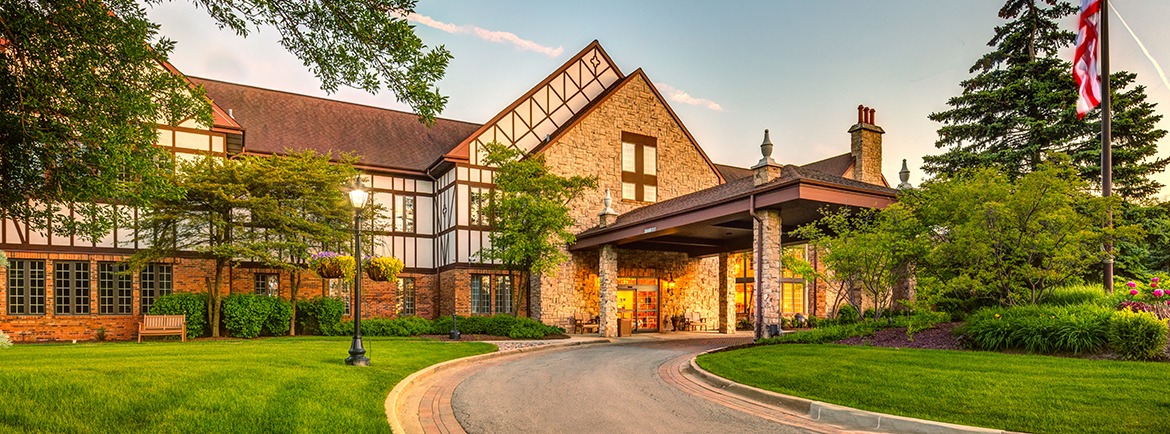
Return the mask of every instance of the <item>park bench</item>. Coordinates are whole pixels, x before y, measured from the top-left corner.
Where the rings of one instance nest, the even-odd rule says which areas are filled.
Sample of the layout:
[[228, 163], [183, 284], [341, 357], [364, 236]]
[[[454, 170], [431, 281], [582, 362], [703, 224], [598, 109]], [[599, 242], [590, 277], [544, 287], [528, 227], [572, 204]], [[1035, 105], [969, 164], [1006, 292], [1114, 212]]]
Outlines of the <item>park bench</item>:
[[185, 315], [145, 315], [140, 325], [138, 336], [138, 342], [141, 343], [143, 335], [152, 336], [180, 335], [185, 343], [186, 332]]

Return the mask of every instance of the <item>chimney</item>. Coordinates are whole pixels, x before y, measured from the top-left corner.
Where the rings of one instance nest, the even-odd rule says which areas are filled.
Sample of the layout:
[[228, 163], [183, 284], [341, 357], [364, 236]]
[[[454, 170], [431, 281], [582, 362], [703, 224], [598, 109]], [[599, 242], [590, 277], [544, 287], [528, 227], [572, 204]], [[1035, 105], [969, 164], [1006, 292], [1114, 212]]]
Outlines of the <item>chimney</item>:
[[884, 130], [875, 124], [875, 110], [859, 104], [858, 109], [858, 122], [847, 131], [851, 134], [851, 152], [854, 159], [854, 167], [852, 178], [856, 180], [872, 184], [882, 185], [882, 137]]
[[766, 129], [764, 133], [764, 139], [760, 146], [762, 157], [755, 167], [753, 166], [754, 173], [753, 177], [755, 186], [767, 183], [780, 177], [782, 172], [781, 166], [774, 161], [771, 157], [773, 149], [773, 145], [770, 140], [769, 131]]
[[609, 224], [616, 221], [618, 214], [615, 210], [612, 209], [612, 198], [609, 189], [606, 189], [606, 193], [603, 202], [604, 209], [599, 214], [599, 225], [597, 226], [604, 228]]

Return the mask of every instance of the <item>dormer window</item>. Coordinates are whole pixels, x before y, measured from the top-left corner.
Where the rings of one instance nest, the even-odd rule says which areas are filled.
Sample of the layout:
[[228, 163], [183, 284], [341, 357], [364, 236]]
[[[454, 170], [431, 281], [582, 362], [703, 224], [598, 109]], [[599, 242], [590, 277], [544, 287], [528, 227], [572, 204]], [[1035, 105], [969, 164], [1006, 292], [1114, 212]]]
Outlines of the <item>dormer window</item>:
[[643, 202], [657, 202], [657, 159], [656, 138], [623, 132], [621, 137], [622, 141], [622, 199]]

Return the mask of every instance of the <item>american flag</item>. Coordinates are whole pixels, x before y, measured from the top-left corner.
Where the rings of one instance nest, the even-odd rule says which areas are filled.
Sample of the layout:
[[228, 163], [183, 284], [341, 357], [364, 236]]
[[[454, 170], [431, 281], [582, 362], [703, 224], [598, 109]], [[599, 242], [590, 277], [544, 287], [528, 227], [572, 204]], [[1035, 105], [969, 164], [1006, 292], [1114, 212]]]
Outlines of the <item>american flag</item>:
[[1101, 96], [1101, 87], [1098, 58], [1099, 36], [1098, 28], [1102, 3], [1102, 0], [1082, 0], [1082, 4], [1079, 17], [1079, 27], [1076, 41], [1073, 74], [1079, 90], [1079, 97], [1077, 103], [1077, 111], [1078, 119], [1083, 119], [1088, 112], [1100, 104]]

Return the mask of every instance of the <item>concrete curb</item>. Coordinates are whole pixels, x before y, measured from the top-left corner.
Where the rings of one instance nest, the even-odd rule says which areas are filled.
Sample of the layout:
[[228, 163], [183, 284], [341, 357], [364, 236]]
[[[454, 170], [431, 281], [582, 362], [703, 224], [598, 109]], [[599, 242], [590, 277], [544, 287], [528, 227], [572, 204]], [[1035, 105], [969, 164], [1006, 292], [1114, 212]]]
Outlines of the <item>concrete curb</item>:
[[707, 384], [743, 398], [780, 408], [799, 414], [804, 414], [811, 420], [836, 425], [848, 429], [881, 432], [926, 434], [999, 434], [1007, 431], [946, 423], [866, 411], [777, 393], [734, 382], [706, 371], [696, 364], [697, 356], [718, 350], [712, 350], [692, 357], [688, 366], [684, 367], [684, 373], [692, 375]]
[[393, 433], [402, 434], [406, 432], [404, 427], [397, 414], [398, 400], [414, 385], [430, 378], [438, 373], [476, 363], [481, 361], [533, 352], [594, 344], [606, 344], [614, 342], [605, 338], [549, 344], [512, 350], [495, 352], [455, 359], [429, 366], [413, 373], [399, 382], [388, 395], [384, 403], [384, 408]]

